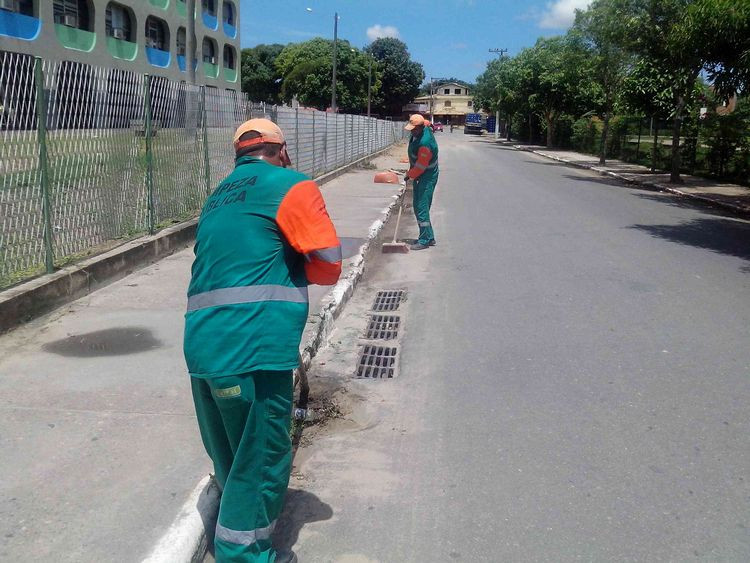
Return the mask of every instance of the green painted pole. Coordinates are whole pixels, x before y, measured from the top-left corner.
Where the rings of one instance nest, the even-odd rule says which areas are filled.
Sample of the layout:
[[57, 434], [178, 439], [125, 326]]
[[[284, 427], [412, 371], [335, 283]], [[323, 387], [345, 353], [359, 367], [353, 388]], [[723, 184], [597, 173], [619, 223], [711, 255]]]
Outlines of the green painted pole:
[[208, 146], [207, 125], [206, 97], [205, 95], [206, 87], [201, 85], [201, 111], [203, 127], [203, 144], [204, 160], [205, 182], [206, 193], [210, 194], [212, 190], [211, 181], [210, 162]]
[[155, 233], [155, 214], [154, 197], [153, 174], [152, 132], [151, 84], [151, 76], [146, 73], [144, 83], [144, 95], [145, 125], [144, 129], [145, 137], [146, 159], [146, 183], [148, 214], [148, 226], [150, 235]]
[[43, 236], [45, 251], [45, 268], [47, 273], [54, 273], [54, 261], [53, 238], [51, 215], [50, 181], [46, 137], [46, 128], [47, 112], [44, 86], [43, 61], [39, 56], [35, 58], [34, 72], [36, 92], [37, 125], [38, 141], [38, 163], [40, 174], [42, 200], [43, 226]]

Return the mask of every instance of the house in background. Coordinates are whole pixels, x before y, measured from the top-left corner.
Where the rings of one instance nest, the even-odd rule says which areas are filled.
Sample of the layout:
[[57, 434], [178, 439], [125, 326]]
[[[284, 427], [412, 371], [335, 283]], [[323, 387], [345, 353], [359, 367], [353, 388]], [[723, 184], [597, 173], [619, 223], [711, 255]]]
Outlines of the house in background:
[[445, 124], [464, 125], [466, 114], [477, 112], [473, 106], [473, 98], [468, 87], [464, 84], [452, 82], [434, 83], [432, 87], [432, 95], [425, 95], [417, 97], [413, 103], [426, 108], [425, 116], [434, 115], [434, 121]]

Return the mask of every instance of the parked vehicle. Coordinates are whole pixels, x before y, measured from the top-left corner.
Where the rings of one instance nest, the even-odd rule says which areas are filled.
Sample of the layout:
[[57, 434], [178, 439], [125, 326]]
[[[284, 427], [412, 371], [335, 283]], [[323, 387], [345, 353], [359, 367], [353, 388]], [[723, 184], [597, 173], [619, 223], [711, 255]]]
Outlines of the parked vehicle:
[[464, 134], [482, 134], [482, 118], [481, 114], [477, 113], [470, 113], [466, 115], [466, 119], [464, 129]]
[[442, 132], [444, 131], [444, 127], [442, 123], [440, 122], [435, 122], [433, 125], [433, 131], [438, 132]]

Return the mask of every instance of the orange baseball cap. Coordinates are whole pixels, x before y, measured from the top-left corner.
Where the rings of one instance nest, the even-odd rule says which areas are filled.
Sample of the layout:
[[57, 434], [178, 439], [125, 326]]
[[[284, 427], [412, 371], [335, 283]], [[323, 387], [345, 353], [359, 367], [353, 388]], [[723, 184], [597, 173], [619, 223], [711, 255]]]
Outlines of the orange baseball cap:
[[431, 122], [428, 120], [424, 120], [424, 124], [426, 127], [430, 127], [431, 126]]
[[[242, 123], [235, 132], [233, 142], [235, 151], [251, 146], [263, 143], [281, 144], [285, 144], [285, 139], [282, 131], [276, 124], [269, 120], [264, 118], [255, 118]], [[248, 140], [240, 141], [241, 136], [249, 132], [257, 132], [261, 136]]]
[[406, 130], [412, 130], [416, 127], [425, 125], [425, 121], [424, 117], [418, 114], [412, 114], [409, 119], [409, 123], [403, 128]]

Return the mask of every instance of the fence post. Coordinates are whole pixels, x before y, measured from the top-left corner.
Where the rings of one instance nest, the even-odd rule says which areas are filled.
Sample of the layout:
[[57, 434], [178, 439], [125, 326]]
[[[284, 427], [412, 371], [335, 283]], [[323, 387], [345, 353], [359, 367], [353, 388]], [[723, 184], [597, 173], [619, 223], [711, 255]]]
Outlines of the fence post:
[[208, 146], [207, 123], [206, 89], [206, 86], [201, 86], [201, 115], [203, 128], [202, 137], [203, 143], [204, 163], [205, 185], [207, 195], [211, 193], [212, 186], [211, 185], [210, 162]]
[[348, 161], [347, 156], [347, 126], [348, 118], [347, 114], [344, 114], [344, 163], [345, 165]]
[[46, 101], [44, 93], [44, 85], [43, 62], [40, 57], [36, 57], [34, 67], [37, 120], [38, 154], [38, 163], [40, 176], [42, 199], [43, 229], [43, 238], [45, 250], [45, 268], [47, 273], [53, 273], [54, 267], [53, 234], [51, 216], [51, 201], [49, 171], [46, 138], [46, 126], [47, 114]]
[[299, 155], [300, 151], [299, 144], [299, 117], [298, 112], [299, 112], [298, 108], [295, 108], [295, 163], [295, 167], [299, 172]]
[[316, 116], [316, 112], [317, 111], [313, 110], [312, 115], [312, 172], [311, 177], [315, 179], [316, 163], [317, 156], [316, 153], [316, 141], [315, 137], [316, 135], [315, 126]]
[[146, 182], [148, 214], [148, 226], [150, 235], [155, 233], [155, 215], [154, 204], [153, 181], [152, 133], [151, 84], [151, 75], [147, 74], [144, 77], [144, 114], [145, 121], [144, 125], [146, 160], [146, 174], [145, 178]]

